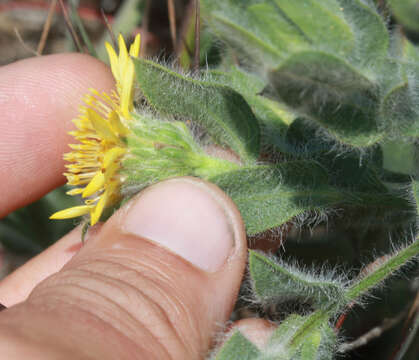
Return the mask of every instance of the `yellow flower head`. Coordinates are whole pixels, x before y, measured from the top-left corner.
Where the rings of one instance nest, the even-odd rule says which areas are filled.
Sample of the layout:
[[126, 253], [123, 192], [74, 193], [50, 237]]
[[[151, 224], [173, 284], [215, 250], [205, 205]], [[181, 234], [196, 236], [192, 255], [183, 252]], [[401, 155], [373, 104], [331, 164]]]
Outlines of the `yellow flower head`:
[[128, 53], [127, 48], [122, 36], [119, 35], [119, 56], [110, 44], [106, 43], [106, 47], [110, 60], [112, 72], [116, 82], [116, 91], [109, 95], [105, 93], [100, 93], [93, 89], [84, 99], [85, 105], [81, 107], [79, 117], [73, 120], [78, 129], [69, 133], [80, 142], [69, 146], [74, 150], [64, 155], [65, 160], [72, 163], [65, 166], [69, 170], [65, 174], [68, 185], [77, 186], [67, 193], [71, 195], [81, 194], [84, 199], [85, 205], [77, 206], [60, 211], [52, 215], [50, 219], [64, 219], [82, 216], [90, 213], [91, 225], [97, 224], [105, 208], [111, 206], [120, 200], [120, 192], [122, 181], [119, 171], [121, 161], [127, 151], [124, 139], [129, 132], [126, 122], [130, 120], [133, 107], [134, 77], [135, 75], [134, 64], [131, 57], [138, 57], [140, 46], [140, 38], [138, 34]]

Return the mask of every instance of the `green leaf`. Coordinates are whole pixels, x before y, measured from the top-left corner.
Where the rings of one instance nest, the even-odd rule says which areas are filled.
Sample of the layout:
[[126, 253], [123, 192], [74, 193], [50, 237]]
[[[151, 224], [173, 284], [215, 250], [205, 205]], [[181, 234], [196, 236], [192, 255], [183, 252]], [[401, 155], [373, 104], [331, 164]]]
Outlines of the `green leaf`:
[[390, 192], [382, 185], [377, 187], [367, 186], [363, 188], [347, 188], [330, 185], [328, 176], [323, 167], [313, 161], [291, 161], [275, 165], [252, 166], [229, 172], [209, 179], [220, 187], [231, 197], [238, 207], [244, 220], [249, 235], [253, 235], [281, 225], [297, 217], [304, 218], [311, 212], [319, 214], [337, 205], [342, 206], [353, 206], [373, 210], [381, 209], [395, 213], [407, 215], [411, 213], [411, 207], [406, 199]]
[[224, 344], [215, 357], [215, 360], [252, 360], [258, 358], [260, 352], [256, 346], [252, 343], [237, 330]]
[[290, 300], [310, 303], [317, 308], [325, 308], [331, 305], [340, 306], [347, 303], [345, 297], [345, 289], [344, 284], [330, 277], [312, 274], [307, 271], [303, 271], [294, 266], [282, 262], [274, 261], [264, 256], [257, 252], [250, 251], [249, 260], [249, 267], [254, 293], [259, 300], [263, 302], [281, 302]]
[[387, 63], [387, 71], [388, 75], [383, 83], [382, 90], [383, 95], [380, 106], [380, 113], [382, 117], [383, 127], [388, 134], [392, 136], [393, 139], [402, 137], [405, 138], [415, 138], [419, 137], [419, 108], [418, 104], [419, 92], [417, 85], [419, 81], [419, 50], [400, 32], [396, 32], [393, 37], [392, 50], [392, 54], [393, 58]]
[[266, 84], [262, 79], [237, 67], [231, 67], [228, 72], [212, 71], [211, 74], [213, 80], [225, 85], [230, 86], [242, 95], [251, 107], [260, 124], [262, 136], [261, 135], [262, 146], [273, 146], [278, 150], [284, 153], [290, 153], [294, 154], [298, 151], [287, 142], [285, 137], [289, 127], [296, 118], [296, 115], [293, 113], [283, 104], [260, 95]]
[[394, 15], [399, 22], [407, 28], [414, 31], [419, 31], [419, 24], [417, 20], [419, 16], [419, 1], [415, 0], [389, 0], [390, 7]]
[[417, 91], [415, 87], [415, 80], [412, 87], [409, 79], [405, 79], [393, 87], [383, 98], [380, 111], [383, 116], [384, 125], [386, 132], [390, 134], [394, 137], [398, 135], [413, 137], [419, 137], [419, 110], [415, 102], [418, 98], [419, 94], [415, 94]]
[[[329, 316], [327, 312], [317, 311], [305, 317], [295, 314], [293, 314], [287, 317], [277, 328], [269, 340], [266, 350], [273, 352], [278, 349], [283, 357], [279, 359], [295, 360], [294, 359], [306, 359], [301, 357], [304, 346], [305, 347], [306, 355], [309, 351], [307, 342], [315, 342], [314, 338], [317, 338], [320, 334], [321, 340], [320, 346], [327, 345], [331, 348], [330, 344], [334, 344], [336, 342], [336, 338], [330, 334], [328, 323], [329, 319]], [[325, 355], [330, 351], [323, 351], [321, 355]], [[325, 360], [321, 357], [318, 357], [317, 360]], [[313, 352], [313, 345], [310, 350]]]
[[309, 51], [295, 54], [268, 75], [277, 96], [290, 107], [297, 110], [316, 121], [330, 133], [334, 138], [343, 143], [357, 147], [366, 147], [376, 143], [382, 138], [382, 134], [378, 129], [378, 125], [376, 121], [376, 115], [378, 107], [378, 87], [346, 62], [332, 55], [316, 51]]
[[377, 11], [374, 4], [369, 0], [337, 0], [341, 7], [344, 16], [348, 23], [350, 24], [355, 37], [355, 41], [356, 45], [352, 57], [354, 64], [369, 67], [373, 62], [375, 71], [379, 68], [377, 63], [383, 60], [387, 55], [389, 44], [389, 36], [388, 31], [381, 15]]
[[419, 50], [418, 46], [415, 45], [404, 36], [403, 33], [400, 33], [398, 38], [400, 43], [401, 47], [402, 58], [408, 62], [409, 62], [417, 66], [419, 66]]
[[252, 22], [257, 33], [261, 35], [265, 41], [269, 43], [281, 53], [280, 57], [283, 58], [294, 51], [300, 51], [300, 50], [309, 48], [311, 42], [309, 38], [305, 36], [303, 32], [288, 19], [274, 1], [265, 1], [265, 2], [254, 4], [248, 7], [246, 13], [252, 18]]
[[413, 182], [412, 180], [412, 189], [413, 195], [416, 205], [417, 213], [419, 217], [419, 181], [414, 180]]
[[294, 52], [313, 49], [321, 49], [342, 55], [351, 53], [355, 45], [355, 39], [350, 26], [346, 21], [336, 0], [325, 0], [321, 2], [314, 0], [287, 0], [247, 1], [239, 2], [232, 0], [202, 0], [204, 16], [217, 36], [238, 50], [238, 55], [246, 60], [251, 66], [253, 62], [266, 65], [274, 66]]
[[273, 0], [283, 15], [296, 29], [300, 33], [312, 44], [317, 48], [319, 47], [340, 55], [351, 52], [354, 46], [354, 38], [351, 30], [342, 15], [342, 12], [336, 0], [324, 0], [320, 1], [316, 0]]
[[382, 145], [383, 153], [383, 168], [394, 173], [410, 175], [414, 175], [417, 171], [415, 151], [416, 146], [414, 144], [406, 142], [406, 143], [399, 140], [395, 140], [393, 141], [388, 141]]
[[249, 62], [255, 61], [261, 64], [277, 64], [280, 59], [284, 57], [277, 45], [272, 42], [270, 29], [275, 21], [278, 25], [277, 32], [281, 34], [280, 27], [289, 25], [280, 18], [274, 16], [274, 20], [272, 20], [272, 16], [266, 19], [267, 27], [265, 28], [264, 21], [261, 21], [260, 17], [256, 16], [245, 8], [250, 2], [239, 4], [232, 0], [219, 1], [209, 0], [202, 0], [201, 2], [204, 16], [211, 28], [217, 36], [231, 46], [239, 50], [240, 57], [249, 59]]
[[295, 354], [299, 347], [300, 346], [295, 346], [291, 347], [292, 340], [295, 335], [304, 324], [306, 320], [306, 318], [297, 314], [290, 314], [285, 320], [281, 322], [277, 329], [274, 332], [268, 342], [267, 349], [273, 349], [277, 348], [282, 354], [284, 359], [293, 359], [293, 355]]
[[322, 338], [322, 334], [321, 331], [313, 331], [313, 333], [306, 340], [303, 344], [302, 346], [301, 353], [301, 360], [314, 360], [318, 359], [318, 353]]
[[139, 86], [145, 97], [151, 106], [162, 113], [185, 118], [194, 121], [205, 128], [212, 137], [221, 144], [230, 147], [246, 162], [253, 162], [259, 157], [260, 132], [257, 120], [243, 97], [231, 88], [206, 81], [201, 81], [186, 77], [151, 61], [140, 59], [135, 60], [136, 74]]
[[324, 196], [328, 197], [319, 184], [325, 184], [327, 177], [322, 168], [315, 163], [303, 162], [290, 162], [275, 166], [257, 166], [245, 168], [209, 179], [222, 188], [231, 197], [238, 207], [245, 222], [248, 234], [252, 235], [281, 225], [290, 220], [295, 216], [303, 214], [306, 210], [323, 209], [326, 202]]

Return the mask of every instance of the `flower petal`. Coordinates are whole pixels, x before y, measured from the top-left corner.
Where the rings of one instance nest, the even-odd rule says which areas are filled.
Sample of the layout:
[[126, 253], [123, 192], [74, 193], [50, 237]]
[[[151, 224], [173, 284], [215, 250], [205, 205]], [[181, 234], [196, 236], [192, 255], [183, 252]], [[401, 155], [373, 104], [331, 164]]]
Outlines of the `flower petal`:
[[105, 168], [105, 169], [110, 166], [110, 164], [126, 153], [126, 149], [119, 147], [115, 147], [106, 152], [103, 161], [103, 168]]
[[138, 57], [140, 49], [141, 39], [141, 38], [140, 34], [137, 34], [136, 36], [133, 44], [131, 44], [129, 52], [130, 56], [134, 57]]
[[67, 219], [77, 217], [84, 215], [88, 213], [92, 210], [92, 206], [84, 205], [80, 206], [77, 206], [73, 207], [63, 210], [57, 212], [50, 216], [50, 219]]
[[67, 195], [71, 195], [72, 196], [81, 194], [83, 192], [83, 188], [75, 188], [73, 189], [72, 189], [66, 192]]
[[129, 133], [129, 129], [122, 123], [120, 118], [116, 111], [112, 111], [108, 116], [108, 120], [110, 124], [110, 125], [115, 132], [122, 136], [126, 135]]
[[106, 41], [105, 46], [109, 57], [112, 73], [115, 79], [118, 81], [120, 80], [120, 76], [119, 63], [118, 57], [115, 51], [111, 45], [107, 42]]
[[125, 69], [126, 64], [129, 58], [127, 48], [123, 37], [120, 33], [118, 40], [119, 48], [119, 64], [120, 80], [123, 80], [120, 78], [122, 78], [121, 74], [123, 74]]
[[109, 191], [105, 191], [102, 196], [101, 196], [99, 201], [96, 206], [92, 209], [90, 213], [91, 219], [91, 226], [95, 225], [99, 220], [107, 203], [109, 195]]
[[133, 105], [132, 101], [133, 85], [135, 72], [134, 65], [130, 58], [124, 71], [124, 74], [121, 83], [122, 90], [120, 96], [120, 106], [122, 114], [125, 118], [130, 119], [131, 117], [130, 111]]
[[92, 109], [88, 109], [89, 118], [92, 124], [95, 129], [104, 139], [109, 140], [114, 142], [118, 142], [118, 140], [117, 136], [112, 130], [108, 124], [105, 119], [104, 119]]
[[83, 192], [82, 195], [83, 198], [88, 197], [92, 195], [103, 187], [105, 183], [105, 177], [102, 171], [98, 171], [86, 187]]

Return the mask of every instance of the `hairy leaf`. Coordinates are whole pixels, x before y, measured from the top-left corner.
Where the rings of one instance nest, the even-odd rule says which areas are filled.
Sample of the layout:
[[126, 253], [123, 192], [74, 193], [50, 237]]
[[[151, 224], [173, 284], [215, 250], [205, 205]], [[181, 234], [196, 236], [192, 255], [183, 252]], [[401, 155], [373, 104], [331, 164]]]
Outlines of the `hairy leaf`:
[[271, 260], [257, 252], [251, 251], [249, 257], [249, 266], [253, 287], [254, 293], [260, 301], [267, 302], [281, 302], [290, 300], [310, 303], [317, 308], [345, 304], [345, 289], [344, 284], [332, 278], [319, 275], [311, 274], [307, 271], [303, 271], [292, 265]]
[[384, 60], [387, 55], [389, 44], [389, 36], [388, 31], [382, 17], [377, 11], [374, 4], [371, 0], [336, 0], [340, 4], [343, 15], [351, 27], [355, 37], [356, 46], [352, 55], [353, 63], [357, 65], [370, 66], [373, 64], [376, 72], [378, 68], [378, 63]]
[[[290, 315], [280, 324], [271, 337], [266, 348], [266, 352], [274, 354], [275, 350], [283, 356], [277, 358], [290, 360], [298, 359], [304, 360], [309, 359], [324, 360], [329, 357], [337, 338], [330, 333], [328, 324], [329, 316], [327, 312], [317, 311], [308, 316], [302, 316], [295, 314]], [[310, 358], [309, 355], [316, 356]]]
[[284, 104], [278, 102], [260, 95], [266, 84], [262, 79], [241, 69], [233, 66], [228, 72], [215, 71], [211, 72], [213, 80], [232, 87], [242, 95], [251, 107], [259, 121], [262, 137], [261, 136], [262, 146], [273, 146], [280, 151], [284, 153], [296, 153], [297, 151], [285, 138], [289, 127], [296, 118], [296, 115], [289, 110]]
[[415, 180], [413, 181], [412, 182], [412, 190], [414, 199], [416, 204], [417, 211], [418, 217], [419, 215], [419, 181]]
[[282, 321], [269, 340], [267, 347], [273, 349], [276, 347], [285, 354], [284, 359], [292, 359], [294, 355], [300, 346], [290, 346], [294, 337], [304, 324], [306, 320], [306, 318], [297, 314], [292, 314]]
[[390, 137], [395, 138], [405, 137], [414, 138], [419, 137], [419, 89], [418, 85], [419, 81], [419, 49], [415, 46], [400, 33], [396, 33], [393, 38], [393, 52], [394, 59], [387, 64], [387, 77], [384, 82], [382, 99], [380, 106], [380, 110], [382, 126]]
[[285, 18], [294, 26], [296, 30], [304, 36], [309, 42], [317, 47], [323, 48], [335, 53], [342, 55], [351, 51], [354, 45], [354, 41], [352, 31], [342, 16], [342, 12], [336, 0], [324, 0], [320, 1], [314, 0], [275, 0], [273, 1], [282, 13]]
[[[239, 50], [241, 56], [257, 62], [261, 64], [267, 63], [272, 65], [277, 63], [284, 55], [272, 41], [271, 37], [267, 34], [262, 22], [250, 12], [243, 7], [248, 5], [244, 3], [239, 5], [233, 0], [220, 1], [208, 0], [202, 0], [203, 12], [210, 26], [216, 35], [231, 46]], [[277, 23], [279, 27], [283, 24], [288, 25], [282, 21]], [[272, 21], [269, 17], [266, 21], [270, 25]]]
[[388, 0], [392, 11], [398, 21], [407, 28], [415, 31], [419, 31], [419, 24], [417, 20], [419, 16], [419, 2], [416, 0]]
[[246, 224], [247, 232], [251, 235], [279, 226], [308, 210], [324, 209], [329, 195], [336, 197], [336, 193], [327, 194], [321, 184], [325, 184], [327, 177], [322, 168], [314, 163], [304, 162], [290, 162], [275, 166], [258, 166], [245, 168], [209, 179], [222, 188], [231, 197], [238, 207]]
[[310, 212], [320, 213], [334, 206], [357, 206], [361, 208], [382, 209], [400, 213], [412, 211], [406, 199], [398, 197], [384, 189], [374, 189], [370, 187], [358, 189], [344, 188], [330, 185], [328, 177], [323, 167], [313, 161], [289, 161], [278, 165], [254, 166], [244, 168], [208, 179], [221, 187], [231, 197], [238, 207], [245, 222], [248, 234], [253, 235], [280, 226], [296, 217], [306, 216]]
[[382, 145], [383, 153], [383, 168], [393, 173], [409, 175], [411, 176], [416, 174], [418, 170], [417, 167], [417, 162], [415, 153], [416, 147], [414, 143], [404, 142], [397, 140], [392, 140], [394, 141], [389, 141]]
[[237, 330], [224, 344], [215, 357], [215, 360], [252, 360], [257, 358], [260, 352], [256, 346], [248, 340]]
[[341, 8], [336, 0], [325, 0], [321, 2], [314, 0], [287, 0], [245, 1], [239, 2], [232, 0], [203, 0], [204, 14], [215, 33], [228, 44], [238, 49], [238, 55], [263, 65], [274, 66], [294, 52], [313, 49], [321, 49], [342, 55], [351, 53], [355, 45], [355, 38], [351, 28], [344, 18]]
[[358, 147], [367, 147], [379, 141], [382, 136], [376, 121], [376, 114], [378, 106], [378, 89], [376, 85], [343, 60], [331, 55], [315, 51], [308, 51], [296, 54], [291, 57], [275, 70], [270, 73], [269, 77], [276, 94], [290, 107], [296, 109], [321, 125], [334, 137], [344, 143]]
[[153, 108], [163, 113], [182, 117], [196, 122], [205, 128], [212, 137], [221, 144], [231, 147], [245, 162], [253, 162], [259, 157], [260, 132], [257, 120], [243, 97], [231, 88], [217, 84], [185, 77], [152, 61], [137, 59], [135, 62], [138, 84], [146, 99]]
[[321, 331], [313, 331], [313, 332], [302, 345], [301, 354], [301, 360], [315, 360], [319, 359], [318, 355], [322, 337], [322, 335]]

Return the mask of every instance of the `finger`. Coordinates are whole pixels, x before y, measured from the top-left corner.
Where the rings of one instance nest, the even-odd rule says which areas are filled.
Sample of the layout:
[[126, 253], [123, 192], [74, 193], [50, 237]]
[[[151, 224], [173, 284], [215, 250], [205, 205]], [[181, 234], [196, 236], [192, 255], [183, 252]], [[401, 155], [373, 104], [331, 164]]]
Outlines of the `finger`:
[[[45, 359], [59, 358], [134, 359], [202, 359], [211, 347], [213, 334], [221, 329], [229, 317], [240, 286], [246, 259], [246, 240], [243, 224], [237, 209], [230, 199], [215, 186], [193, 178], [180, 178], [163, 182], [149, 188], [127, 206], [119, 210], [61, 271], [36, 287], [26, 302], [4, 311], [0, 315], [0, 337], [8, 339], [0, 343], [0, 351], [31, 351], [36, 354], [43, 347]], [[74, 349], [75, 340], [79, 345]]]
[[[31, 259], [12, 273], [0, 281], [0, 303], [8, 307], [10, 307], [25, 300], [34, 288], [39, 283], [51, 275], [59, 271], [82, 247], [81, 236], [81, 227], [79, 226], [38, 255]], [[90, 229], [86, 237], [86, 241], [94, 236], [100, 228], [101, 224], [99, 224]]]
[[71, 119], [75, 118], [83, 96], [93, 85], [96, 89], [109, 91], [113, 85], [112, 76], [107, 66], [99, 61], [86, 55], [74, 54], [61, 54], [27, 59], [0, 68], [0, 110], [2, 117], [0, 124], [0, 181], [3, 190], [0, 199], [0, 217], [39, 198], [46, 193], [64, 182], [62, 154], [66, 151], [69, 140], [67, 132], [72, 126]]

